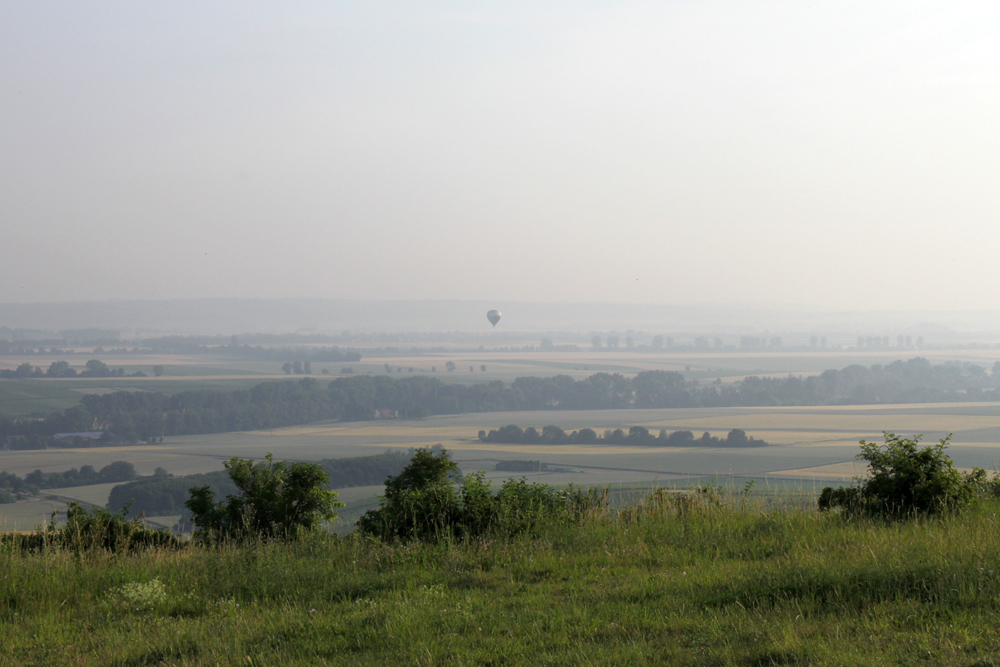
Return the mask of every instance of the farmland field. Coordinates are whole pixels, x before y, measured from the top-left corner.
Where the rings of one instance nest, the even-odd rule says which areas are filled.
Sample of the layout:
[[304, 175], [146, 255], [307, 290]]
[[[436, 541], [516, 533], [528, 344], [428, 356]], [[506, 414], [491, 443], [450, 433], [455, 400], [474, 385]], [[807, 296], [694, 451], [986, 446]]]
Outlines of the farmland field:
[[[928, 443], [952, 433], [953, 446], [948, 450], [958, 466], [993, 468], [1000, 460], [1000, 406], [994, 403], [950, 403], [942, 404], [774, 408], [676, 409], [486, 413], [374, 422], [324, 423], [265, 431], [166, 438], [164, 444], [13, 452], [0, 452], [0, 469], [23, 475], [36, 469], [52, 472], [88, 464], [99, 468], [117, 459], [133, 463], [140, 474], [149, 474], [160, 466], [177, 475], [219, 470], [231, 456], [260, 457], [271, 451], [279, 458], [305, 461], [376, 454], [386, 450], [443, 444], [466, 472], [485, 469], [492, 480], [510, 477], [512, 473], [491, 472], [497, 460], [521, 459], [538, 460], [557, 468], [556, 472], [526, 473], [529, 479], [552, 484], [603, 485], [650, 483], [681, 486], [713, 479], [738, 483], [754, 478], [763, 486], [796, 483], [808, 490], [847, 480], [861, 471], [854, 462], [859, 438], [880, 439], [882, 429], [909, 435], [923, 433]], [[647, 447], [614, 445], [515, 445], [479, 443], [476, 436], [479, 431], [512, 423], [525, 427], [554, 424], [568, 430], [589, 427], [598, 430], [643, 425], [653, 430], [688, 430], [723, 435], [733, 428], [741, 428], [773, 445], [762, 448]], [[111, 487], [103, 484], [100, 489], [51, 490], [46, 493], [94, 502]], [[20, 522], [27, 509], [17, 505], [0, 505], [0, 522]], [[358, 501], [379, 491], [377, 486], [345, 491], [344, 500]], [[31, 508], [31, 525], [37, 522], [38, 511]]]
[[[471, 414], [396, 421], [315, 424], [265, 431], [167, 438], [161, 445], [0, 452], [0, 469], [24, 475], [36, 469], [52, 473], [91, 464], [98, 468], [116, 460], [129, 461], [144, 476], [161, 466], [176, 475], [215, 471], [232, 456], [259, 457], [271, 451], [278, 458], [313, 461], [443, 444], [466, 471], [487, 470], [491, 479], [504, 479], [512, 474], [492, 472], [500, 459], [529, 459], [547, 463], [555, 470], [525, 474], [530, 479], [553, 484], [603, 485], [632, 484], [690, 485], [699, 481], [757, 479], [763, 486], [797, 484], [808, 490], [846, 480], [862, 471], [853, 458], [860, 438], [878, 438], [884, 429], [903, 434], [925, 433], [927, 443], [953, 433], [952, 455], [958, 467], [991, 467], [1000, 462], [1000, 406], [991, 402], [935, 404], [784, 408], [748, 408], [570, 411]], [[1000, 357], [1000, 349], [740, 352], [732, 350], [691, 352], [614, 351], [583, 349], [572, 352], [483, 349], [451, 351], [364, 349], [361, 363], [314, 363], [312, 376], [322, 383], [341, 375], [345, 367], [356, 373], [386, 374], [386, 364], [394, 378], [423, 374], [449, 382], [473, 383], [562, 374], [581, 379], [600, 371], [631, 375], [644, 370], [673, 370], [693, 379], [735, 382], [749, 375], [812, 374], [853, 364], [869, 365], [924, 355], [934, 363], [949, 361], [973, 362], [989, 369]], [[0, 415], [22, 416], [69, 408], [85, 394], [119, 390], [173, 393], [194, 389], [240, 390], [264, 381], [302, 378], [283, 374], [279, 362], [238, 360], [210, 355], [35, 355], [0, 358], [0, 367], [13, 368], [25, 362], [44, 367], [62, 357], [80, 369], [87, 358], [100, 357], [111, 367], [147, 373], [147, 377], [0, 380]], [[477, 441], [476, 432], [513, 423], [523, 427], [555, 424], [567, 430], [589, 427], [598, 430], [644, 425], [653, 431], [689, 430], [723, 436], [732, 428], [741, 428], [772, 447], [743, 449], [573, 445], [549, 446], [485, 444]], [[0, 506], [0, 525], [31, 528], [59, 502], [46, 500]], [[112, 484], [44, 491], [47, 494], [101, 505]], [[361, 508], [380, 487], [344, 490], [342, 498]], [[153, 365], [164, 365], [163, 377], [152, 377]], [[448, 361], [455, 363], [455, 372], [444, 371]]]

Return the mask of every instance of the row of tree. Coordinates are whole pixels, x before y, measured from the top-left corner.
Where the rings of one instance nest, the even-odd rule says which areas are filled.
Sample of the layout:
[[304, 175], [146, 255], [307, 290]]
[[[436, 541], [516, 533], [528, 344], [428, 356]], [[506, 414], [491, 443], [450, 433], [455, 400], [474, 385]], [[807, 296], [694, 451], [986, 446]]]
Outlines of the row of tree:
[[[0, 369], [0, 378], [7, 379], [42, 378], [95, 377], [121, 377], [126, 375], [124, 368], [112, 369], [100, 360], [94, 359], [87, 362], [83, 370], [79, 372], [64, 360], [51, 363], [48, 369], [43, 371], [41, 367], [32, 365], [26, 362], [13, 369]], [[131, 376], [144, 377], [145, 373], [138, 371]]]
[[545, 426], [539, 431], [533, 427], [522, 429], [513, 424], [488, 431], [480, 430], [477, 438], [485, 443], [522, 444], [625, 444], [649, 446], [675, 446], [682, 447], [697, 446], [720, 447], [755, 447], [768, 445], [765, 441], [750, 437], [741, 429], [732, 429], [725, 438], [719, 438], [706, 432], [697, 440], [691, 431], [675, 431], [668, 434], [666, 430], [660, 430], [658, 435], [653, 435], [647, 428], [640, 426], [631, 426], [627, 433], [622, 429], [606, 430], [601, 434], [590, 428], [567, 432], [557, 426], [551, 425]]
[[87, 464], [78, 469], [74, 468], [64, 472], [44, 473], [40, 470], [36, 470], [22, 478], [13, 473], [0, 471], [0, 503], [12, 502], [26, 495], [33, 494], [43, 489], [55, 489], [104, 483], [125, 482], [135, 479], [137, 475], [133, 464], [123, 461], [115, 461], [98, 470]]
[[567, 376], [518, 378], [509, 384], [499, 381], [471, 385], [451, 384], [424, 375], [395, 379], [389, 375], [338, 377], [325, 386], [314, 378], [262, 383], [248, 390], [231, 391], [201, 390], [168, 395], [152, 392], [121, 392], [84, 396], [78, 405], [53, 416], [37, 419], [0, 418], [0, 436], [105, 430], [116, 440], [146, 440], [166, 436], [267, 429], [324, 420], [360, 421], [381, 418], [388, 412], [410, 419], [432, 415], [499, 411], [620, 409], [940, 402], [967, 400], [998, 400], [998, 371], [988, 375], [982, 367], [957, 363], [932, 365], [925, 358], [867, 367], [857, 365], [808, 377], [792, 376], [781, 378], [749, 377], [737, 383], [704, 385], [671, 371], [645, 371], [631, 378], [620, 374], [598, 373], [579, 381]]

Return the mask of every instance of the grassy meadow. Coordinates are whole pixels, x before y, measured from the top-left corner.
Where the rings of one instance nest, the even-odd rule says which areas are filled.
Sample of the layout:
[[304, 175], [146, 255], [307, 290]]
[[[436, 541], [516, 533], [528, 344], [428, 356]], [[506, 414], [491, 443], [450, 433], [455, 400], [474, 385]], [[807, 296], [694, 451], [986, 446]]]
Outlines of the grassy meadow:
[[848, 519], [807, 509], [770, 509], [734, 493], [718, 503], [663, 494], [632, 508], [594, 512], [579, 525], [542, 526], [535, 535], [509, 540], [487, 538], [459, 544], [390, 544], [354, 537], [319, 536], [291, 545], [276, 543], [146, 552], [133, 555], [48, 553], [25, 556], [0, 552], [0, 665], [622, 665], [951, 665], [982, 666], [1000, 664], [1000, 635], [995, 631], [1000, 604], [1000, 542], [996, 538], [998, 506], [988, 501], [963, 514], [896, 523]]
[[[882, 430], [926, 434], [925, 443], [953, 433], [951, 455], [957, 466], [995, 468], [1000, 459], [1000, 406], [990, 403], [830, 407], [572, 411], [468, 414], [396, 421], [316, 424], [266, 431], [166, 438], [163, 444], [0, 452], [0, 468], [20, 475], [128, 460], [144, 475], [160, 466], [177, 475], [217, 470], [232, 456], [312, 461], [443, 444], [466, 473], [483, 469], [495, 484], [518, 474], [492, 471], [497, 460], [542, 460], [556, 470], [524, 474], [531, 482], [611, 488], [612, 506], [577, 525], [542, 526], [534, 536], [434, 544], [387, 544], [350, 534], [356, 519], [376, 506], [380, 485], [342, 489], [340, 517], [329, 532], [296, 544], [259, 544], [125, 554], [52, 552], [25, 556], [0, 550], [0, 667], [28, 665], [704, 665], [1000, 665], [996, 620], [1000, 605], [1000, 543], [995, 539], [1000, 505], [988, 500], [963, 514], [891, 524], [818, 513], [814, 503], [821, 486], [845, 482], [863, 471], [854, 459], [859, 438], [880, 439]], [[384, 373], [384, 366], [430, 372], [450, 381], [475, 382], [564, 373], [580, 378], [598, 371], [680, 370], [690, 377], [738, 379], [750, 373], [811, 373], [852, 363], [886, 363], [886, 354], [650, 354], [593, 352], [538, 354], [475, 351], [367, 356], [354, 372]], [[85, 393], [129, 389], [164, 391], [242, 387], [282, 375], [278, 365], [173, 356], [172, 360], [104, 358], [108, 365], [150, 373], [153, 362], [168, 365], [165, 377], [0, 381], [0, 413], [20, 415], [72, 405]], [[565, 429], [645, 427], [722, 434], [739, 427], [773, 446], [749, 449], [485, 444], [475, 434], [512, 423], [525, 427], [555, 424]], [[32, 529], [71, 499], [101, 506], [113, 484], [47, 490], [34, 501], [0, 505], [0, 531]], [[670, 491], [708, 483], [727, 487], [720, 503], [700, 501]], [[994, 350], [972, 350], [948, 356], [991, 366]], [[442, 371], [449, 359], [459, 367], [453, 374]], [[152, 519], [170, 526], [177, 516]]]

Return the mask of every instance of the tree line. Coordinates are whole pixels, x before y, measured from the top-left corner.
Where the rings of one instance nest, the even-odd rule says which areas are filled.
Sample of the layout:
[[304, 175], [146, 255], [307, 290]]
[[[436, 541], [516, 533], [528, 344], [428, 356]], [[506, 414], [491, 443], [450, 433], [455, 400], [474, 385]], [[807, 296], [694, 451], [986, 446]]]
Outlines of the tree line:
[[810, 377], [790, 376], [784, 378], [750, 377], [732, 384], [703, 384], [672, 371], [644, 371], [631, 378], [620, 374], [598, 373], [578, 381], [568, 376], [518, 378], [509, 384], [499, 381], [472, 385], [452, 384], [426, 376], [399, 377], [362, 375], [336, 378], [324, 386], [312, 376], [295, 381], [270, 381], [239, 391], [197, 390], [168, 395], [152, 392], [122, 392], [83, 396], [79, 405], [49, 417], [26, 419], [0, 418], [0, 439], [5, 436], [103, 430], [114, 440], [133, 441], [169, 436], [267, 429], [324, 420], [360, 421], [381, 418], [387, 411], [405, 418], [420, 418], [432, 415], [503, 411], [810, 405], [938, 402], [998, 399], [999, 362], [990, 375], [980, 366], [957, 363], [934, 365], [923, 358], [870, 367], [856, 365]]
[[653, 446], [671, 446], [748, 447], [767, 446], [765, 441], [748, 436], [742, 429], [732, 429], [725, 438], [719, 438], [707, 432], [697, 439], [691, 431], [675, 431], [668, 434], [666, 430], [660, 430], [658, 435], [653, 434], [644, 426], [631, 426], [627, 433], [622, 429], [606, 430], [601, 434], [590, 428], [567, 432], [555, 425], [544, 426], [540, 431], [533, 427], [522, 429], [516, 425], [512, 424], [487, 432], [481, 429], [478, 434], [478, 439], [485, 443], [520, 444], [623, 444]]
[[125, 482], [135, 479], [137, 475], [133, 464], [123, 461], [115, 461], [97, 471], [93, 466], [85, 465], [78, 469], [73, 468], [61, 473], [44, 473], [40, 470], [36, 470], [22, 478], [12, 472], [0, 471], [0, 504], [13, 502], [26, 496], [34, 494], [43, 489], [55, 489], [104, 483]]
[[[78, 371], [70, 366], [66, 360], [53, 362], [44, 372], [40, 366], [34, 366], [27, 362], [21, 364], [14, 369], [0, 369], [0, 378], [7, 379], [41, 378], [98, 377], [122, 377], [126, 375], [124, 368], [113, 369], [100, 360], [94, 359], [87, 362], [83, 371]], [[145, 373], [138, 371], [130, 375], [134, 377], [145, 377]]]

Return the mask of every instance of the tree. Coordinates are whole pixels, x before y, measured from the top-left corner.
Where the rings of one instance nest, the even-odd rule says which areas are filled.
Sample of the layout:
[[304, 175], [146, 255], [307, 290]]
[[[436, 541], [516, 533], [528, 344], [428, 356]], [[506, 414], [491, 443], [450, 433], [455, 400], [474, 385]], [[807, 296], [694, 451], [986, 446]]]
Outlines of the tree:
[[209, 486], [192, 488], [185, 504], [192, 513], [192, 520], [197, 527], [196, 537], [203, 540], [224, 538], [241, 539], [258, 537], [292, 539], [302, 531], [314, 530], [321, 520], [332, 520], [336, 518], [335, 509], [344, 505], [337, 501], [337, 493], [327, 489], [328, 475], [319, 464], [299, 462], [274, 462], [272, 454], [268, 453], [263, 461], [254, 463], [253, 459], [233, 458], [224, 465], [240, 494], [227, 496], [226, 502], [217, 503]]
[[287, 362], [282, 365], [282, 370], [286, 375], [291, 374], [291, 373], [293, 369], [293, 365], [289, 362]]
[[660, 335], [655, 335], [652, 339], [651, 345], [654, 350], [659, 351], [663, 349], [664, 345], [664, 336]]
[[58, 361], [52, 363], [46, 372], [46, 376], [52, 378], [57, 378], [72, 377], [77, 374], [76, 370], [70, 367], [67, 361]]
[[609, 335], [607, 338], [607, 349], [617, 349], [619, 345], [619, 340], [617, 335]]
[[105, 363], [95, 359], [86, 362], [86, 372], [95, 377], [103, 377], [109, 375], [110, 371]]
[[591, 340], [592, 347], [595, 349], [601, 349], [601, 339], [599, 335], [594, 335]]
[[292, 372], [295, 374], [304, 374], [303, 366], [301, 361], [295, 361], [292, 366]]
[[487, 369], [485, 364], [482, 364], [480, 367], [481, 372], [486, 372]]
[[307, 361], [306, 360], [303, 364], [303, 370], [304, 374], [311, 374], [312, 372], [311, 366], [311, 362]]
[[385, 491], [379, 509], [366, 512], [358, 522], [357, 526], [362, 533], [379, 536], [383, 539], [400, 538], [433, 539], [442, 533], [452, 522], [459, 509], [459, 503], [454, 483], [461, 474], [457, 465], [442, 448], [438, 454], [426, 449], [418, 449], [407, 467], [397, 476], [390, 476], [385, 482]]
[[421, 449], [416, 452], [410, 463], [399, 475], [388, 477], [379, 509], [363, 514], [357, 525], [359, 532], [386, 540], [401, 539], [437, 540], [449, 535], [463, 540], [490, 533], [499, 536], [511, 536], [530, 531], [544, 522], [577, 520], [589, 509], [604, 505], [604, 496], [584, 493], [578, 490], [557, 491], [545, 485], [528, 483], [524, 480], [507, 480], [495, 495], [483, 472], [472, 473], [460, 481], [458, 468], [443, 449], [437, 455], [431, 450]]
[[455, 363], [452, 361], [448, 361], [445, 366], [446, 370], [446, 371], [451, 372], [455, 371], [457, 367]]
[[164, 372], [164, 366], [160, 365], [154, 365], [152, 371], [153, 369], [154, 376], [159, 377], [163, 376]]
[[904, 438], [886, 430], [883, 445], [861, 439], [861, 451], [856, 458], [868, 462], [868, 477], [856, 479], [853, 486], [845, 488], [824, 487], [818, 502], [821, 511], [838, 507], [848, 512], [903, 517], [960, 508], [972, 501], [978, 488], [985, 483], [985, 471], [974, 467], [973, 472], [964, 475], [956, 468], [945, 451], [951, 436], [947, 436], [936, 445], [918, 448], [920, 437]]

